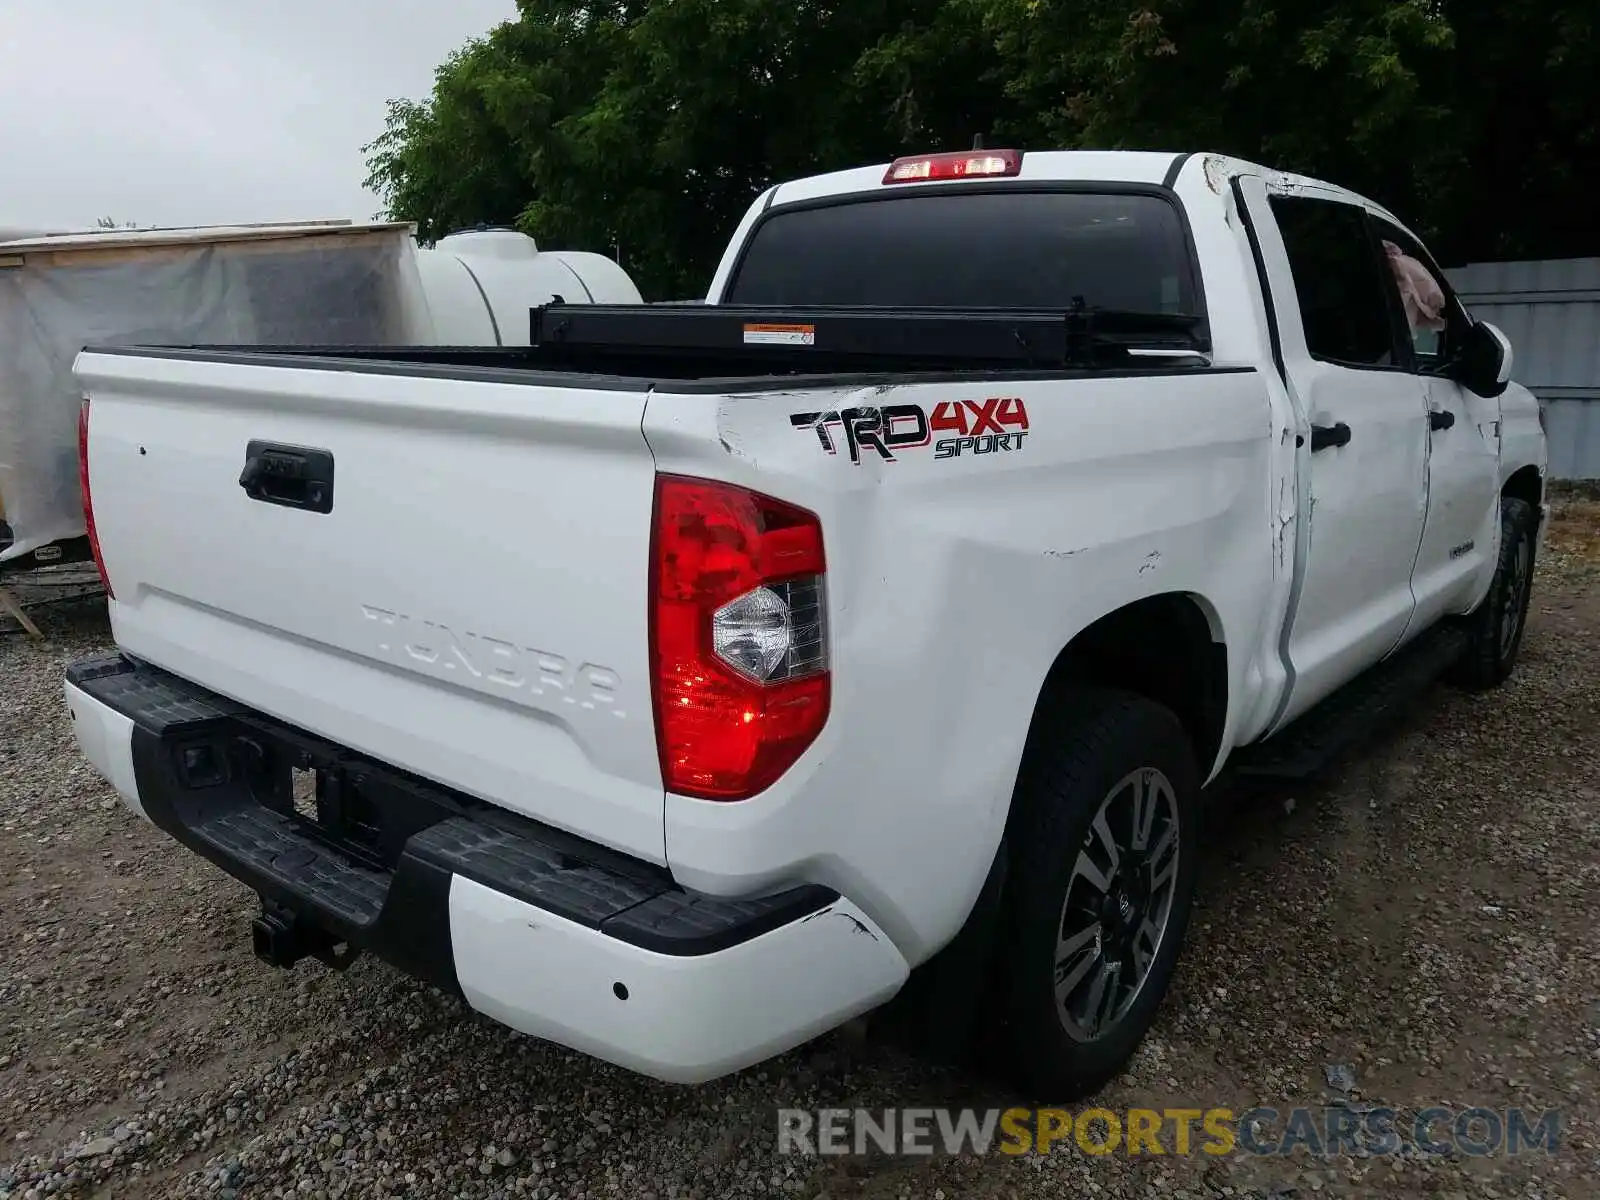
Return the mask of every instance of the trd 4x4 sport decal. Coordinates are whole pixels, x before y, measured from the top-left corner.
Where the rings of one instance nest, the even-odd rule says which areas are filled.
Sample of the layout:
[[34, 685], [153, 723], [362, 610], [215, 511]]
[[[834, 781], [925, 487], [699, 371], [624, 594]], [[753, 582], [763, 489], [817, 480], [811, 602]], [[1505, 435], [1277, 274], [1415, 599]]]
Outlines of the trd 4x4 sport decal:
[[[907, 404], [791, 414], [790, 419], [795, 429], [813, 429], [824, 451], [837, 454], [835, 428], [842, 430], [844, 442], [852, 463], [860, 463], [863, 450], [873, 451], [884, 461], [897, 461], [896, 453], [933, 445], [934, 459], [1020, 450], [1030, 427], [1025, 405], [1020, 396], [938, 403], [930, 416], [919, 405]], [[955, 435], [934, 439], [935, 434], [948, 432]]]

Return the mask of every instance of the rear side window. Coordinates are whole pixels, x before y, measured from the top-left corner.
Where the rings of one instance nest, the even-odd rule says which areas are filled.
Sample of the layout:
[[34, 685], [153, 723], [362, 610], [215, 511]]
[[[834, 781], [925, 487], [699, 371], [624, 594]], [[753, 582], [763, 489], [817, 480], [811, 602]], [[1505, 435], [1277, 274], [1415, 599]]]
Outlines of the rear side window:
[[1385, 278], [1361, 209], [1345, 203], [1311, 198], [1272, 196], [1271, 207], [1286, 247], [1309, 353], [1315, 358], [1355, 366], [1395, 366], [1395, 333]]
[[775, 212], [757, 228], [727, 293], [728, 303], [767, 306], [849, 306], [1066, 309], [1080, 295], [1088, 305], [1145, 312], [1198, 313], [1184, 229], [1173, 203], [1156, 195], [1008, 191], [908, 195]]

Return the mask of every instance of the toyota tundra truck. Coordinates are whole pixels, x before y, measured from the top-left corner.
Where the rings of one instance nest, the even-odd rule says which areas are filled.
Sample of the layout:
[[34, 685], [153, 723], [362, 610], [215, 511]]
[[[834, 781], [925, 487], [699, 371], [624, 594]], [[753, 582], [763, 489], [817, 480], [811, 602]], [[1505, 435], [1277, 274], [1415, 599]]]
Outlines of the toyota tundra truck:
[[1474, 689], [1499, 684], [1516, 662], [1544, 520], [1545, 443], [1537, 400], [1512, 382], [1508, 340], [1465, 309], [1418, 238], [1381, 206], [1340, 188], [1212, 154], [980, 151], [934, 154], [778, 184], [757, 198], [735, 231], [702, 305], [547, 305], [530, 312], [530, 346], [515, 348], [88, 348], [79, 359], [83, 501], [118, 654], [70, 666], [64, 688], [82, 750], [133, 810], [261, 895], [253, 949], [278, 966], [373, 953], [508, 1026], [664, 1080], [697, 1083], [756, 1063], [863, 1015], [996, 1046], [1019, 1082], [1053, 1096], [1083, 1095], [1117, 1072], [1151, 1024], [1178, 959], [1195, 885], [1198, 835], [1218, 776], [1301, 776], [1375, 731], [1387, 712], [1442, 677]]

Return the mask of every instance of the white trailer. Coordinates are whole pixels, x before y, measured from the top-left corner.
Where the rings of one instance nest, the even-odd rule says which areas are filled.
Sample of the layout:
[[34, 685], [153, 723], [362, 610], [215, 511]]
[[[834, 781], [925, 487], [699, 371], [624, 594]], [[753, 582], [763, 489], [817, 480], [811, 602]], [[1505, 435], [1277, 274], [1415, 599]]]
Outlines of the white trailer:
[[418, 248], [412, 224], [321, 221], [148, 230], [107, 230], [56, 234], [0, 229], [0, 573], [86, 558], [88, 553], [78, 482], [77, 425], [81, 396], [70, 374], [74, 358], [86, 345], [215, 344], [270, 346], [529, 345], [529, 308], [556, 299], [571, 303], [640, 303], [640, 293], [620, 266], [599, 254], [540, 250], [533, 239], [513, 230], [481, 228], [447, 236], [430, 248]]

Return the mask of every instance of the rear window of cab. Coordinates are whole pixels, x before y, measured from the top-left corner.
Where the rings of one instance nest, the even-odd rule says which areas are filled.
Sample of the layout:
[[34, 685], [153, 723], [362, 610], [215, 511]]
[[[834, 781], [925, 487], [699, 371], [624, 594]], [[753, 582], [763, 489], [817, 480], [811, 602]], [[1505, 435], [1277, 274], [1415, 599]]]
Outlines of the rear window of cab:
[[1080, 296], [1089, 306], [1159, 313], [1197, 312], [1191, 257], [1176, 204], [1160, 195], [1007, 189], [981, 192], [951, 191], [864, 198], [769, 212], [754, 230], [724, 298], [728, 303], [763, 306], [832, 306], [1066, 309]]

